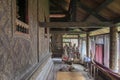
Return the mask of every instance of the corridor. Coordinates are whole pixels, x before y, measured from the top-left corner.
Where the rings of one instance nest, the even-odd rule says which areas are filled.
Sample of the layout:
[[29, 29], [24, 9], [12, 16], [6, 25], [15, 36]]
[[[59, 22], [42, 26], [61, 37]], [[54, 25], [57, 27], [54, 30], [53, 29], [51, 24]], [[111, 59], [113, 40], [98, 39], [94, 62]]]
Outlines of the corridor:
[[[120, 80], [120, 0], [0, 0], [0, 80]], [[85, 66], [86, 61], [90, 61], [90, 63], [87, 67], [86, 71]], [[64, 59], [65, 64], [60, 58]], [[71, 66], [71, 62], [73, 63]]]

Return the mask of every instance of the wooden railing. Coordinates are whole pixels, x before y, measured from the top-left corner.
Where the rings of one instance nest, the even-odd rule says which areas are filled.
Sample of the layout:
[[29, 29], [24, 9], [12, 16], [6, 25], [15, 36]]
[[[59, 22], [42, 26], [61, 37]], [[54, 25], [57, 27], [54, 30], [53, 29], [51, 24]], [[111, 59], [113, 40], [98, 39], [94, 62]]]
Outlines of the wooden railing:
[[92, 77], [96, 80], [99, 80], [99, 76], [100, 76], [104, 79], [101, 80], [120, 80], [120, 75], [114, 72], [110, 69], [101, 64], [94, 61], [94, 62], [91, 63], [89, 67], [89, 72], [91, 76], [94, 76]]

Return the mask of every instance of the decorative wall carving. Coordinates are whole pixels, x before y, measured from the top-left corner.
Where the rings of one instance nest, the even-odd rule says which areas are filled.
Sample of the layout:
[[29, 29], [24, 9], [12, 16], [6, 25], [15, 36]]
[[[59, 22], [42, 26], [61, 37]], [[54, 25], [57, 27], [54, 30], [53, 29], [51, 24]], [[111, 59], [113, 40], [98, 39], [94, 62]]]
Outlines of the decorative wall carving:
[[[26, 73], [36, 65], [38, 64], [38, 56], [39, 52], [37, 47], [41, 44], [44, 45], [45, 42], [46, 44], [46, 41], [43, 41], [43, 43], [40, 42], [38, 45], [37, 41], [38, 43], [38, 27], [37, 22], [38, 24], [37, 11], [37, 0], [29, 0], [28, 4], [29, 18], [30, 21], [29, 22], [30, 31], [29, 33], [30, 37], [29, 38], [25, 36], [23, 38], [22, 34], [20, 37], [19, 34], [15, 35], [14, 28], [15, 24], [12, 23], [15, 23], [13, 19], [17, 17], [11, 13], [15, 13], [14, 7], [11, 6], [16, 3], [13, 2], [16, 0], [0, 0], [0, 80], [20, 80]], [[45, 46], [43, 50], [44, 51], [40, 52], [45, 54]], [[39, 35], [43, 35], [45, 34], [41, 34]], [[12, 15], [14, 16], [11, 16]]]

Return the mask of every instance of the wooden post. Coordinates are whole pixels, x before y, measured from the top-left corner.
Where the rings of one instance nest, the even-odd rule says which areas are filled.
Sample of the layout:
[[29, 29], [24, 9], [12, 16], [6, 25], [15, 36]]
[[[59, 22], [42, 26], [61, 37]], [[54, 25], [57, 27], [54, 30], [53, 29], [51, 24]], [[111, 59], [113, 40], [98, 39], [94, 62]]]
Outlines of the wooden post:
[[78, 47], [80, 47], [80, 35], [78, 33]]
[[93, 78], [96, 79], [96, 68], [94, 64], [94, 68], [93, 66], [94, 69], [93, 70]]
[[118, 62], [119, 62], [118, 60], [119, 56], [118, 51], [118, 34], [117, 27], [115, 26], [111, 27], [110, 28], [110, 57], [109, 61], [110, 59], [109, 64], [110, 68], [115, 72], [118, 72]]
[[90, 57], [89, 50], [89, 33], [86, 33], [86, 56], [89, 57]]

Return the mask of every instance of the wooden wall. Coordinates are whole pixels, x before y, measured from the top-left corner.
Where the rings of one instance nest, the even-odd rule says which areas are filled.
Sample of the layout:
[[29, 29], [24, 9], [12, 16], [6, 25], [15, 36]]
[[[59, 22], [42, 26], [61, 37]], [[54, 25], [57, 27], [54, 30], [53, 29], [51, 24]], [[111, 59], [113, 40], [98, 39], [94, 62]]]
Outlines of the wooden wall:
[[[45, 40], [44, 35], [44, 33], [37, 34], [42, 31], [44, 32], [44, 29], [39, 28], [38, 23], [38, 19], [39, 21], [46, 20], [43, 18], [46, 18], [47, 21], [49, 21], [48, 16], [48, 0], [32, 0], [28, 0], [28, 14], [29, 21], [28, 25], [29, 25], [30, 32], [28, 36], [25, 36], [20, 34], [16, 34], [15, 29], [16, 24], [15, 23], [15, 0], [0, 0], [0, 80], [19, 80], [26, 76], [26, 74], [27, 74], [37, 66], [35, 65], [38, 65], [44, 57], [39, 57], [42, 56], [38, 54], [40, 54], [49, 55], [47, 54], [49, 51], [49, 46], [48, 44], [49, 38], [46, 38]], [[39, 36], [43, 36], [43, 37], [40, 38], [42, 40], [40, 41], [39, 41]], [[41, 10], [45, 10], [46, 11], [41, 11]], [[39, 8], [37, 6], [38, 4]], [[41, 47], [38, 46], [42, 45], [41, 46]], [[38, 50], [42, 49], [41, 50], [41, 51]], [[37, 2], [39, 1], [39, 3]], [[46, 17], [44, 17], [45, 15]], [[48, 33], [47, 35], [49, 35]], [[38, 41], [39, 43], [38, 45]], [[42, 4], [44, 5], [41, 5]], [[45, 13], [42, 13], [43, 12]], [[45, 48], [46, 47], [48, 48]]]
[[61, 57], [63, 53], [62, 39], [62, 34], [57, 33], [59, 34], [56, 33], [52, 33], [51, 36], [52, 37], [51, 42], [51, 44], [52, 48], [51, 46], [52, 50], [51, 48], [53, 55], [51, 56], [56, 57]]

